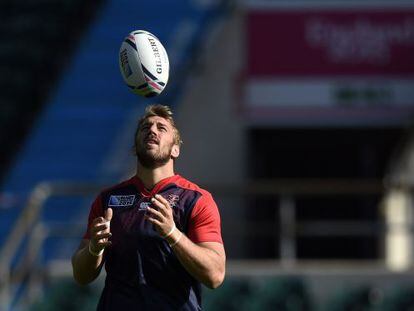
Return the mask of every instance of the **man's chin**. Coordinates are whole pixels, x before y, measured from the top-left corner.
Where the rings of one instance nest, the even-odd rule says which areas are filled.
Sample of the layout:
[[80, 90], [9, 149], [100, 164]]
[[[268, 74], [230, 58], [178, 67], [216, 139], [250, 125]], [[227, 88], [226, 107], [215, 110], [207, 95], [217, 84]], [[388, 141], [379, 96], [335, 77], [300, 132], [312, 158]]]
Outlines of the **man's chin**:
[[144, 149], [148, 152], [149, 151], [154, 151], [154, 152], [158, 150], [158, 148], [159, 150], [158, 145], [154, 144], [146, 144]]
[[152, 156], [148, 154], [144, 155], [146, 156], [138, 156], [138, 161], [143, 167], [147, 168], [152, 169], [163, 166], [164, 165], [168, 162], [169, 158], [167, 159], [160, 159]]
[[139, 161], [140, 164], [145, 168], [150, 169], [154, 169], [156, 168], [161, 167], [167, 163], [163, 162], [145, 162]]

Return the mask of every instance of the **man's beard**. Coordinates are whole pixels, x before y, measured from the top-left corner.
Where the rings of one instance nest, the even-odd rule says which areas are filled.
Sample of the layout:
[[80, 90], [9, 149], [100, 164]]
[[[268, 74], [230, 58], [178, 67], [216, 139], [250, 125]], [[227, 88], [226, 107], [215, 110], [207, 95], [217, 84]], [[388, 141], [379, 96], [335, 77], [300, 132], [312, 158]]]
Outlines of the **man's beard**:
[[171, 159], [171, 155], [173, 144], [170, 145], [164, 153], [163, 150], [159, 150], [154, 154], [147, 151], [145, 147], [141, 146], [137, 146], [136, 151], [136, 153], [138, 160], [142, 166], [146, 168], [153, 169], [164, 165]]

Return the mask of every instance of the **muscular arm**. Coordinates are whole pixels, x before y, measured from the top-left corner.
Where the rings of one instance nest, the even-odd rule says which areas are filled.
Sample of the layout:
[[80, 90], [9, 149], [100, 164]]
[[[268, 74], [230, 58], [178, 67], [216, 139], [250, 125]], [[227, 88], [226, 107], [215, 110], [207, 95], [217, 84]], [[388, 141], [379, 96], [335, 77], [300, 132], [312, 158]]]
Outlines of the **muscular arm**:
[[157, 194], [152, 200], [155, 208], [148, 208], [149, 213], [148, 220], [154, 224], [160, 235], [164, 237], [168, 235], [165, 239], [171, 246], [178, 259], [184, 267], [192, 276], [205, 285], [211, 288], [217, 288], [223, 282], [225, 274], [225, 253], [223, 245], [217, 242], [206, 242], [195, 244], [181, 232], [175, 228], [169, 236], [171, 229], [175, 227], [172, 211], [167, 200]]
[[173, 234], [167, 238], [168, 244], [174, 244], [180, 237], [180, 240], [172, 248], [178, 259], [188, 272], [199, 281], [208, 287], [214, 289], [221, 285], [224, 279], [225, 273], [225, 253], [223, 245], [221, 243], [213, 242], [207, 242], [196, 244], [194, 243], [183, 234], [176, 229]]
[[90, 241], [86, 239], [82, 240], [78, 249], [72, 257], [72, 261], [73, 273], [74, 279], [80, 284], [84, 285], [89, 283], [96, 279], [100, 272], [104, 263], [103, 256], [95, 256], [90, 253], [88, 248]]

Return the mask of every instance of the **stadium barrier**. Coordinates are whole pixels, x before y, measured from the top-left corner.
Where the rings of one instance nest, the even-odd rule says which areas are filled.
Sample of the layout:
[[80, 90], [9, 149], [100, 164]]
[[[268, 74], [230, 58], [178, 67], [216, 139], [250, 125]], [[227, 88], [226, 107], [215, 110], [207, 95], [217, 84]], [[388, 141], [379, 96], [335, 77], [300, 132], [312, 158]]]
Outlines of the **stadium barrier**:
[[[279, 201], [280, 241], [280, 257], [269, 260], [228, 260], [227, 275], [231, 277], [264, 275], [273, 276], [321, 271], [329, 271], [330, 267], [329, 261], [315, 261], [311, 263], [298, 259], [295, 250], [295, 240], [299, 230], [302, 230], [301, 234], [350, 234], [349, 229], [365, 234], [383, 236], [388, 229], [386, 224], [370, 223], [366, 221], [341, 224], [327, 221], [314, 224], [310, 223], [305, 226], [298, 226], [295, 217], [295, 196], [318, 195], [337, 195], [373, 194], [382, 195], [384, 191], [383, 185], [380, 181], [342, 180], [273, 180], [271, 181], [259, 181], [236, 185], [209, 185], [205, 186], [217, 197], [228, 196], [277, 196]], [[1, 310], [8, 311], [15, 300], [17, 285], [24, 283], [26, 286], [19, 300], [22, 305], [29, 305], [42, 296], [42, 290], [46, 280], [59, 276], [66, 276], [71, 275], [70, 262], [69, 258], [63, 262], [50, 260], [44, 264], [39, 264], [37, 258], [45, 240], [51, 237], [80, 237], [84, 229], [84, 224], [72, 224], [64, 226], [52, 226], [39, 219], [39, 215], [49, 199], [56, 196], [70, 197], [75, 196], [90, 196], [99, 192], [106, 185], [77, 182], [44, 182], [35, 187], [30, 196], [26, 205], [0, 251], [0, 284]], [[385, 259], [371, 261], [343, 261], [331, 263], [336, 271], [378, 271], [382, 273], [388, 270]], [[16, 258], [20, 245], [25, 245], [22, 254]]]

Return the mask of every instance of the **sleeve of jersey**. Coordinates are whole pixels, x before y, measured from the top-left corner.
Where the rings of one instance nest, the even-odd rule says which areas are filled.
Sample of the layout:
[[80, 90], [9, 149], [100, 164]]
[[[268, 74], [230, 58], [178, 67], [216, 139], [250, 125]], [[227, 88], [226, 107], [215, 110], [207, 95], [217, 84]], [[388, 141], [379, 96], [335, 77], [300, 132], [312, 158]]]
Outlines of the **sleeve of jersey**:
[[203, 195], [197, 202], [192, 211], [189, 222], [188, 236], [191, 241], [195, 243], [208, 242], [216, 242], [223, 243], [221, 233], [221, 221], [219, 212], [218, 208], [211, 195]]
[[83, 239], [90, 239], [90, 236], [89, 229], [94, 219], [98, 217], [103, 216], [103, 212], [101, 195], [99, 195], [92, 204], [89, 214], [88, 220], [88, 224], [86, 230], [86, 231], [83, 236]]

